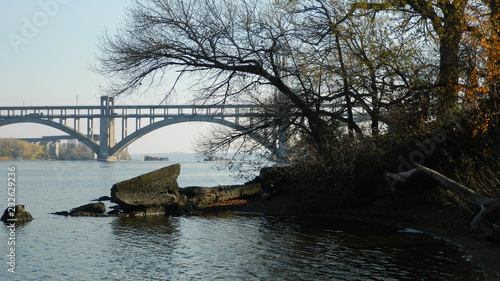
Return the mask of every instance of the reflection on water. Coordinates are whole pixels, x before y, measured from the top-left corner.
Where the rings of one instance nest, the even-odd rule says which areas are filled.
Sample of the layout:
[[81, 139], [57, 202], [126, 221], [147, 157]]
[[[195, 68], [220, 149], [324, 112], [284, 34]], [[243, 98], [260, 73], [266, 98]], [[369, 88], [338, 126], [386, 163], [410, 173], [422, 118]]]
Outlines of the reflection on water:
[[[401, 233], [396, 229], [340, 220], [228, 214], [184, 217], [108, 218], [76, 218], [56, 216], [48, 213], [69, 209], [87, 203], [92, 199], [108, 194], [113, 183], [159, 168], [162, 163], [32, 162], [17, 162], [19, 179], [17, 193], [19, 203], [26, 205], [35, 219], [16, 230], [16, 275], [8, 274], [6, 262], [8, 229], [2, 228], [0, 232], [0, 254], [3, 258], [0, 280], [233, 280], [482, 280], [481, 276], [456, 247], [436, 238], [416, 233]], [[207, 163], [189, 163], [183, 164], [182, 174], [198, 176], [183, 178], [183, 185], [210, 185], [224, 184], [228, 176], [216, 174]]]
[[113, 242], [111, 246], [112, 254], [116, 259], [112, 277], [118, 280], [131, 280], [141, 277], [153, 280], [482, 280], [476, 268], [465, 261], [461, 252], [451, 245], [429, 236], [417, 233], [402, 233], [397, 230], [338, 220], [322, 220], [225, 214], [220, 216], [135, 218], [117, 219], [112, 224]]

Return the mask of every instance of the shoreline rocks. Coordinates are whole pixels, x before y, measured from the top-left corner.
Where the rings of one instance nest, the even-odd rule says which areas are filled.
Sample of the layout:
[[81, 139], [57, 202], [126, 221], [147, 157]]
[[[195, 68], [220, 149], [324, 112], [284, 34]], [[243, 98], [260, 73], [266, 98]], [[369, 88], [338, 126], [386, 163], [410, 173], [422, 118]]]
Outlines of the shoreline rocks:
[[[212, 210], [209, 205], [231, 200], [249, 197], [254, 195], [258, 195], [262, 192], [261, 183], [249, 183], [242, 185], [234, 185], [210, 187], [193, 187], [179, 188], [177, 179], [180, 174], [180, 164], [174, 164], [121, 182], [115, 183], [110, 190], [110, 201], [117, 204], [117, 206], [113, 206], [111, 211], [107, 212], [104, 204], [100, 202], [87, 204], [73, 209], [69, 211], [57, 212], [52, 214], [68, 216], [117, 216], [121, 217], [134, 216], [167, 215], [191, 215]], [[108, 199], [107, 195], [98, 199]]]
[[179, 190], [180, 194], [185, 195], [187, 199], [187, 201], [201, 207], [205, 207], [209, 205], [225, 201], [242, 198], [248, 197], [260, 193], [262, 189], [260, 183], [250, 183], [252, 184], [240, 185], [234, 185], [211, 187], [189, 187], [183, 188]]

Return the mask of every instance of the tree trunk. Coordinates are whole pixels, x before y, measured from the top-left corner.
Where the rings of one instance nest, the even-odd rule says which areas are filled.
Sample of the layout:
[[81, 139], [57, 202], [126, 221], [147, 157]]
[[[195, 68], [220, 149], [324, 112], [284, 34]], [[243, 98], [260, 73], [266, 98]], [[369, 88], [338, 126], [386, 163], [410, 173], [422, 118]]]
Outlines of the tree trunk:
[[338, 34], [335, 34], [335, 38], [337, 53], [338, 53], [339, 61], [341, 67], [341, 71], [343, 83], [343, 90], [346, 102], [347, 111], [348, 119], [348, 123], [347, 121], [349, 136], [353, 136], [354, 131], [361, 135], [361, 130], [357, 126], [354, 120], [353, 115], [353, 105], [351, 101], [350, 90], [350, 84], [348, 78], [347, 70], [344, 62], [344, 58]]
[[464, 23], [464, 12], [466, 1], [458, 1], [458, 3], [448, 4], [443, 5], [442, 10], [444, 15], [443, 20], [443, 25], [436, 28], [440, 41], [439, 52], [440, 56], [438, 82], [437, 80], [438, 88], [437, 98], [438, 100], [438, 115], [445, 114], [440, 118], [446, 118], [446, 111], [453, 109], [458, 104], [459, 78], [459, 47], [463, 32], [465, 30]]
[[481, 207], [481, 210], [471, 222], [471, 228], [474, 230], [481, 230], [486, 236], [488, 241], [500, 243], [500, 229], [494, 227], [487, 219], [492, 213], [500, 208], [500, 198], [491, 198], [485, 197], [479, 194], [465, 186], [429, 168], [417, 164], [415, 168], [409, 171], [396, 174], [387, 173], [387, 176], [398, 182], [403, 183], [416, 174], [423, 173], [428, 175], [435, 179], [439, 183], [446, 188], [455, 192], [468, 199]]

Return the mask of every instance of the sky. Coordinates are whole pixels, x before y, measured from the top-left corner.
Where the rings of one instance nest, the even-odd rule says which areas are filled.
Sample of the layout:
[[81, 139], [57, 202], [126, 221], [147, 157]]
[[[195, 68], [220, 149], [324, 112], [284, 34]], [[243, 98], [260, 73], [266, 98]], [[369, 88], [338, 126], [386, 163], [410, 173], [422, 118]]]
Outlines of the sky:
[[[97, 65], [96, 57], [99, 53], [99, 38], [107, 30], [111, 35], [126, 21], [126, 8], [131, 1], [125, 0], [0, 0], [0, 106], [90, 105], [99, 105], [99, 100], [107, 83], [105, 77], [92, 71], [91, 67]], [[211, 126], [201, 123], [185, 123], [161, 128], [143, 137], [129, 146], [129, 152], [134, 154], [147, 153], [192, 152], [195, 138]], [[61, 131], [40, 124], [18, 124], [0, 127], [0, 138], [22, 138], [55, 135], [64, 135]], [[115, 105], [147, 105], [158, 104], [163, 98], [160, 90], [115, 99]], [[182, 104], [189, 99], [190, 93], [181, 91], [169, 104]]]

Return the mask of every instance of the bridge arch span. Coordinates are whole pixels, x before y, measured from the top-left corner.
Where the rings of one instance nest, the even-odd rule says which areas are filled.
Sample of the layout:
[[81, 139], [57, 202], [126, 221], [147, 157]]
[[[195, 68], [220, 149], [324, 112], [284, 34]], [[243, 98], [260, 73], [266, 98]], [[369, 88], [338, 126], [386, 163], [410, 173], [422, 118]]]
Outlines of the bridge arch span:
[[[178, 116], [180, 117], [175, 117], [156, 122], [146, 126], [134, 132], [123, 139], [114, 145], [110, 150], [110, 155], [113, 156], [135, 141], [149, 133], [155, 130], [171, 125], [183, 123], [188, 122], [199, 122], [212, 123], [221, 125], [226, 126], [241, 132], [245, 132], [247, 130], [245, 128], [233, 122], [225, 120], [221, 118], [206, 118], [206, 116], [199, 116], [199, 118], [193, 118], [193, 116]], [[265, 140], [257, 134], [253, 133], [249, 133], [249, 136], [262, 145], [273, 152], [276, 149], [273, 144]]]
[[7, 125], [23, 123], [35, 123], [45, 125], [62, 131], [72, 136], [84, 144], [97, 154], [99, 153], [99, 145], [95, 142], [86, 136], [75, 130], [69, 127], [51, 120], [46, 119], [34, 118], [19, 117], [17, 118], [0, 119], [0, 127]]

